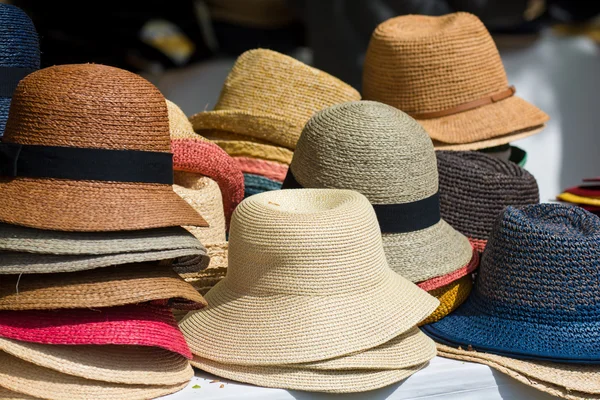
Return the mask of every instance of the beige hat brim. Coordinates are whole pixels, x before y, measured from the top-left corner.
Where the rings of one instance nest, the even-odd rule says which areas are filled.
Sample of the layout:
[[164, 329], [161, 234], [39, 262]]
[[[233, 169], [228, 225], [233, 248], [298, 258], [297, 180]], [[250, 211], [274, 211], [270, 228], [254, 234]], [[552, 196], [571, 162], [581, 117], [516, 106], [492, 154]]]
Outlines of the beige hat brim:
[[242, 156], [261, 159], [283, 163], [288, 165], [291, 163], [293, 156], [293, 151], [285, 148], [271, 145], [246, 141], [232, 140], [213, 140], [213, 142], [219, 146], [232, 157]]
[[187, 359], [175, 353], [163, 349], [143, 346], [120, 346], [112, 345], [96, 346], [92, 345], [86, 346], [51, 345], [23, 342], [10, 339], [0, 338], [0, 350], [27, 362], [65, 374], [98, 381], [127, 384], [154, 385], [174, 385], [189, 382], [193, 376], [193, 371]]
[[600, 399], [600, 365], [566, 364], [540, 361], [520, 360], [491, 354], [452, 348], [441, 344], [437, 344], [439, 355], [448, 358], [479, 363], [487, 365], [518, 380], [527, 385], [560, 397], [572, 399]]
[[209, 306], [200, 312], [190, 313], [181, 321], [180, 326], [193, 354], [227, 364], [250, 365], [278, 365], [319, 361], [363, 351], [380, 345], [409, 330], [432, 313], [439, 306], [439, 301], [399, 275], [387, 270], [376, 288], [362, 292], [320, 297], [279, 295], [265, 296], [252, 296], [239, 294], [229, 289], [226, 280], [221, 281], [205, 295]]
[[407, 233], [391, 234], [382, 234], [383, 245], [388, 263], [391, 269], [405, 278], [413, 282], [419, 282], [450, 273], [468, 265], [473, 255], [473, 249], [467, 237], [458, 232], [443, 220], [432, 226], [421, 230]]
[[491, 139], [465, 144], [448, 144], [433, 140], [434, 148], [437, 150], [464, 151], [477, 150], [499, 146], [532, 136], [540, 132], [545, 129], [545, 125], [543, 125], [533, 129], [508, 135], [498, 137]]
[[228, 365], [197, 357], [191, 361], [193, 366], [215, 375], [228, 379], [264, 387], [277, 388], [315, 392], [343, 393], [364, 392], [381, 388], [403, 380], [425, 367], [429, 363], [425, 363], [404, 369], [394, 370], [334, 370], [330, 371], [302, 369], [283, 368], [275, 366], [263, 367]]

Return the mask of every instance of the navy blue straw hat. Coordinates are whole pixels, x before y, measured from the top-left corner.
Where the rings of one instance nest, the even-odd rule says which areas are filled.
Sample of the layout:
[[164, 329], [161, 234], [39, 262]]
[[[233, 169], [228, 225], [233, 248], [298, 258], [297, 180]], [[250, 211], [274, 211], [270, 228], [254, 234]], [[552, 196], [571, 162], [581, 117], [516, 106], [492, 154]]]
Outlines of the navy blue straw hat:
[[600, 218], [578, 207], [556, 204], [538, 204], [520, 208], [508, 207], [498, 219], [483, 255], [476, 283], [469, 299], [453, 313], [438, 322], [423, 327], [424, 332], [440, 343], [454, 347], [492, 353], [513, 358], [541, 360], [568, 363], [600, 363]]
[[282, 188], [282, 183], [259, 175], [244, 173], [244, 187], [245, 189], [244, 198], [249, 197], [249, 196], [267, 191], [278, 190]]
[[12, 94], [19, 81], [28, 74], [40, 68], [40, 54], [38, 36], [33, 23], [26, 13], [16, 6], [4, 4], [0, 4], [0, 137], [3, 133], [8, 116]]

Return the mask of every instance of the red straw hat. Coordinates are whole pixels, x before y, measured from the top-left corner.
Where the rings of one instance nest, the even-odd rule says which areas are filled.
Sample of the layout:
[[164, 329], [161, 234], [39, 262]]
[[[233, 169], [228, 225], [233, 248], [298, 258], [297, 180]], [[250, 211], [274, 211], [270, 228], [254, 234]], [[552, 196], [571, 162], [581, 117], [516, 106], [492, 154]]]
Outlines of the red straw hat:
[[192, 355], [184, 338], [178, 327], [171, 311], [166, 307], [143, 305], [129, 305], [116, 307], [93, 309], [55, 310], [0, 311], [0, 337], [27, 342], [62, 345], [129, 345], [152, 346], [163, 348], [191, 359]]

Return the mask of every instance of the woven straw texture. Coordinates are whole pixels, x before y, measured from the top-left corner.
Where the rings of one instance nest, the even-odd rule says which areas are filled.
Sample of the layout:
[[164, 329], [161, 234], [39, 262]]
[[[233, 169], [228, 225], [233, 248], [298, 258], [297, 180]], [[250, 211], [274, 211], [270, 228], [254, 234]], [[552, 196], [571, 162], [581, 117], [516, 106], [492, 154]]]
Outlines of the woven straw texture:
[[256, 175], [248, 173], [244, 173], [245, 198], [260, 193], [268, 191], [278, 190], [282, 188], [282, 182], [272, 180], [260, 175]]
[[89, 380], [65, 374], [49, 369], [37, 366], [5, 353], [0, 353], [0, 386], [14, 392], [21, 393], [35, 397], [53, 400], [62, 400], [66, 399], [81, 400], [93, 399], [104, 400], [112, 400], [123, 399], [140, 400], [151, 399], [176, 392], [184, 388], [188, 382], [174, 385], [155, 386], [151, 385], [129, 385], [103, 382], [95, 380]]
[[473, 272], [479, 267], [480, 259], [479, 252], [474, 249], [473, 251], [473, 255], [470, 261], [467, 265], [445, 275], [429, 279], [429, 280], [417, 283], [420, 288], [428, 292], [434, 290], [441, 288], [465, 276], [469, 275]]
[[[20, 144], [160, 152], [170, 152], [169, 125], [165, 99], [155, 87], [138, 75], [116, 68], [93, 64], [53, 66], [34, 72], [21, 81], [14, 93], [3, 141]], [[173, 192], [171, 185], [144, 183], [81, 181], [17, 177], [13, 179], [0, 178], [0, 221], [34, 228], [67, 231], [116, 231], [187, 225], [205, 226], [207, 222]]]
[[539, 189], [536, 180], [528, 171], [509, 161], [503, 161], [494, 157], [478, 152], [464, 152], [436, 151], [438, 165], [440, 202], [440, 210], [443, 218], [452, 226], [467, 237], [480, 240], [487, 240], [495, 222], [506, 206], [522, 206], [539, 203]]
[[158, 348], [135, 346], [116, 346], [112, 345], [98, 346], [81, 346], [49, 345], [21, 342], [9, 339], [0, 339], [0, 349], [13, 356], [33, 364], [69, 375], [105, 382], [147, 385], [172, 385], [187, 382], [193, 377], [193, 371], [187, 359], [177, 354]]
[[167, 265], [171, 263], [169, 259], [188, 256], [196, 256], [196, 263], [188, 265], [187, 270], [201, 270], [209, 263], [205, 247], [192, 235], [180, 227], [175, 227], [134, 231], [112, 232], [65, 232], [41, 230], [0, 223], [0, 249], [3, 253], [0, 259], [0, 274], [14, 274], [74, 272], [129, 263], [159, 261]]
[[473, 109], [442, 117], [419, 120], [418, 114], [440, 112], [505, 91], [509, 86], [502, 62], [493, 40], [483, 24], [476, 16], [460, 12], [437, 17], [417, 15], [407, 15], [389, 19], [378, 26], [373, 33], [367, 50], [363, 73], [363, 95], [365, 99], [383, 102], [415, 116], [434, 140], [448, 144], [470, 144], [471, 148], [480, 146], [472, 143], [494, 139], [481, 147], [490, 147], [515, 140], [518, 134], [539, 129], [549, 118], [544, 112], [516, 96]]
[[360, 99], [360, 94], [349, 85], [326, 73], [306, 65], [288, 56], [267, 49], [254, 49], [246, 52], [239, 56], [225, 82], [218, 100], [213, 111], [201, 112], [190, 118], [195, 130], [200, 133], [204, 130], [221, 130], [251, 136], [293, 150], [304, 125], [314, 112], [338, 103]]
[[474, 249], [478, 252], [483, 252], [487, 244], [487, 240], [482, 240], [474, 239], [470, 238], [469, 240]]
[[272, 180], [280, 182], [283, 182], [288, 171], [289, 165], [287, 164], [247, 157], [234, 157], [234, 160], [242, 171], [242, 172], [256, 175], [260, 175]]
[[168, 305], [173, 308], [192, 309], [199, 309], [206, 306], [206, 302], [201, 295], [175, 273], [171, 268], [149, 264], [130, 264], [116, 267], [69, 273], [18, 275], [8, 275], [0, 279], [0, 310], [46, 310], [64, 308], [93, 308], [142, 303], [157, 300], [168, 300]]
[[569, 399], [600, 399], [600, 367], [596, 365], [587, 366], [536, 361], [519, 360], [471, 350], [458, 349], [438, 344], [439, 354], [443, 357], [475, 362], [487, 365], [518, 380], [527, 385], [559, 397]]
[[345, 190], [302, 189], [265, 192], [245, 199], [234, 212], [229, 240], [229, 264], [227, 276], [205, 295], [210, 306], [200, 312], [191, 313], [179, 324], [194, 354], [223, 363], [246, 365], [273, 365], [319, 361], [373, 348], [388, 341], [413, 327], [437, 308], [439, 302], [410, 282], [394, 273], [387, 265], [375, 214], [367, 199], [357, 192]]
[[175, 322], [171, 311], [167, 307], [154, 305], [129, 305], [116, 307], [92, 309], [56, 310], [52, 312], [45, 310], [36, 311], [32, 310], [20, 311], [0, 311], [0, 337], [34, 343], [64, 345], [105, 345], [109, 344], [149, 346], [163, 348], [191, 359], [191, 354], [185, 341]]
[[440, 288], [429, 291], [429, 293], [440, 301], [440, 306], [427, 318], [418, 325], [420, 326], [436, 322], [447, 316], [465, 302], [471, 292], [473, 285], [473, 278], [469, 275], [456, 280], [449, 284]]
[[214, 140], [214, 143], [218, 145], [232, 157], [242, 156], [278, 162], [284, 163], [289, 165], [291, 162], [293, 157], [293, 153], [291, 150], [281, 147], [263, 144], [244, 141], [228, 140]]
[[[14, 67], [38, 69], [40, 66], [40, 53], [38, 36], [35, 27], [27, 14], [17, 7], [12, 5], [4, 4], [0, 4], [0, 68], [5, 67]], [[0, 97], [0, 137], [3, 134], [10, 107], [11, 98]]]
[[456, 311], [440, 321], [422, 328], [436, 341], [456, 347], [461, 346], [512, 357], [571, 363], [598, 363], [600, 359], [600, 299], [595, 295], [600, 271], [600, 219], [581, 208], [549, 203], [516, 208], [510, 207], [500, 216], [487, 244], [473, 291], [468, 300]]
[[209, 143], [210, 141], [206, 138], [194, 132], [193, 127], [191, 123], [181, 108], [173, 102], [167, 99], [166, 100], [167, 108], [168, 112], [170, 136], [171, 140], [182, 139], [191, 139], [198, 140]]
[[[527, 130], [526, 131], [513, 133], [508, 135], [500, 136], [493, 138], [465, 144], [450, 144], [434, 140], [433, 139], [434, 148], [437, 150], [460, 151], [469, 151], [480, 150], [491, 147], [503, 145], [538, 134], [545, 129], [545, 125], [541, 125], [540, 127]], [[423, 120], [418, 121], [423, 125], [425, 125]]]
[[[355, 190], [363, 194], [374, 204], [399, 204], [412, 202], [430, 197], [438, 191], [438, 180], [435, 153], [429, 137], [416, 121], [397, 109], [377, 102], [361, 101], [336, 105], [315, 114], [307, 124], [298, 143], [290, 168], [295, 178], [305, 188], [338, 188]], [[405, 233], [384, 233], [382, 237], [388, 263], [394, 271], [411, 281], [418, 282], [450, 273], [468, 264], [472, 256], [472, 249], [466, 237], [449, 226], [443, 219], [436, 224], [422, 230]]]

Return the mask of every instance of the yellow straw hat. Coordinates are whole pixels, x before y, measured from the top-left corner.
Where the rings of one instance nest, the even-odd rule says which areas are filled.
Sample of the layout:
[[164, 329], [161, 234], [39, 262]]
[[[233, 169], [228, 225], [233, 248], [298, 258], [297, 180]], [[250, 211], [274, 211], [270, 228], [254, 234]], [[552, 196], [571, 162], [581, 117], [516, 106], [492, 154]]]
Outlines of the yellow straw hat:
[[427, 318], [418, 325], [420, 326], [436, 322], [448, 315], [462, 304], [468, 298], [473, 286], [473, 281], [471, 275], [467, 275], [449, 284], [437, 289], [427, 292], [437, 298], [440, 302], [440, 306]]

